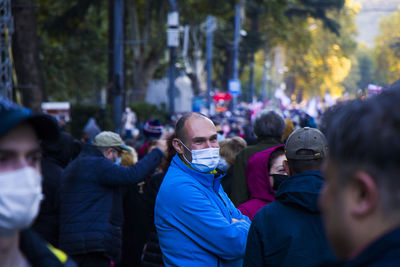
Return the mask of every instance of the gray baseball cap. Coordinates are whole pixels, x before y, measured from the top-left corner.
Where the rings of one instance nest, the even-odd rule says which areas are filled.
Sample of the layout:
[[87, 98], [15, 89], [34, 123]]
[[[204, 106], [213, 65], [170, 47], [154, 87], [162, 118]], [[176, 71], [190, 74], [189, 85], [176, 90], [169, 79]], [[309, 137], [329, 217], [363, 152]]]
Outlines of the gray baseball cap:
[[[317, 129], [313, 128], [306, 127], [295, 130], [288, 138], [285, 147], [285, 154], [288, 159], [299, 160], [307, 160], [323, 158], [326, 156], [328, 149], [327, 140], [323, 133]], [[297, 152], [300, 150], [310, 150], [314, 152], [312, 155], [299, 155]]]
[[100, 133], [94, 138], [93, 144], [94, 146], [103, 147], [118, 147], [124, 150], [128, 150], [128, 151], [132, 150], [131, 148], [125, 145], [119, 134], [109, 131], [104, 131]]

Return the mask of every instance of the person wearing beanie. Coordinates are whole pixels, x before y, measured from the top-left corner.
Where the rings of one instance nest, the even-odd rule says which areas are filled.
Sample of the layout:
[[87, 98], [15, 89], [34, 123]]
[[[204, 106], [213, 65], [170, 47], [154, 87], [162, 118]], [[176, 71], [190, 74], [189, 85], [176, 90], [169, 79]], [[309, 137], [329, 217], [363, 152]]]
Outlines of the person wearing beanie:
[[143, 128], [143, 132], [145, 136], [148, 140], [152, 140], [160, 138], [163, 132], [163, 126], [159, 120], [158, 119], [155, 119], [147, 121]]
[[151, 119], [153, 120], [148, 120], [145, 124], [143, 128], [143, 134], [145, 138], [144, 143], [138, 150], [138, 155], [140, 159], [146, 155], [148, 151], [149, 146], [151, 142], [151, 141], [156, 140], [160, 138], [163, 132], [163, 127], [161, 123], [158, 119]]

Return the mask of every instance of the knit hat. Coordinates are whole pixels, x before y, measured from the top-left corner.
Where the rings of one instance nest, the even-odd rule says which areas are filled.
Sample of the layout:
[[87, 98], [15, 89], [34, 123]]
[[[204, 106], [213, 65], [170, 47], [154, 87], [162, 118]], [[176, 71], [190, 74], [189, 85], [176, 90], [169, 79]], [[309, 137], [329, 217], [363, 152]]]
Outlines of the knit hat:
[[18, 125], [25, 122], [31, 125], [34, 129], [39, 139], [44, 140], [57, 140], [59, 136], [59, 129], [56, 120], [52, 117], [48, 115], [42, 114], [36, 114], [32, 113], [29, 109], [22, 107], [7, 99], [0, 97], [0, 137], [6, 135], [9, 131], [13, 129]]
[[[324, 158], [328, 150], [327, 141], [325, 137], [322, 132], [315, 128], [304, 127], [296, 130], [288, 137], [285, 147], [285, 154], [288, 159], [299, 160], [309, 160], [313, 159]], [[300, 155], [296, 153], [300, 150], [309, 150], [313, 151], [313, 155]]]
[[119, 135], [119, 134], [109, 131], [104, 131], [100, 133], [94, 138], [93, 145], [99, 147], [118, 147], [124, 150], [126, 150], [130, 151], [131, 149], [130, 147], [126, 146]]
[[157, 139], [162, 135], [163, 127], [161, 123], [158, 119], [153, 119], [155, 120], [151, 120], [147, 121], [143, 128], [143, 133], [146, 137], [151, 138]]

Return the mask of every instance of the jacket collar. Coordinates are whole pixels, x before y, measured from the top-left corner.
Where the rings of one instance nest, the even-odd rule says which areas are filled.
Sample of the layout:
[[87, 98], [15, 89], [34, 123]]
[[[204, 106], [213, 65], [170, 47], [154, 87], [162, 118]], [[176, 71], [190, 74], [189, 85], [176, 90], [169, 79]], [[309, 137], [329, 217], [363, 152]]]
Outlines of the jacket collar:
[[256, 144], [274, 144], [278, 145], [282, 144], [281, 140], [279, 138], [271, 137], [266, 137], [264, 138], [257, 138]]
[[216, 193], [218, 193], [220, 185], [221, 178], [225, 175], [217, 171], [217, 173], [203, 173], [198, 171], [191, 168], [187, 165], [183, 161], [179, 156], [179, 154], [177, 154], [173, 157], [172, 162], [172, 164], [176, 165], [177, 167], [197, 181], [204, 186], [208, 188], [212, 188]]
[[322, 187], [324, 183], [321, 172], [319, 171], [307, 171], [288, 178], [281, 183], [275, 196], [275, 199], [283, 203], [290, 205], [294, 205], [298, 207], [301, 207], [313, 213], [319, 213], [318, 198]]
[[91, 145], [84, 145], [82, 148], [80, 156], [91, 156], [100, 157], [104, 157], [103, 153], [102, 153], [95, 147]]
[[[355, 258], [351, 260], [344, 263], [343, 266], [365, 266], [374, 265], [378, 266], [379, 264], [383, 266], [386, 263], [390, 262], [390, 257], [397, 254], [400, 248], [400, 225], [399, 227], [387, 233], [374, 242], [363, 251]], [[388, 259], [388, 262], [385, 262], [385, 255]]]

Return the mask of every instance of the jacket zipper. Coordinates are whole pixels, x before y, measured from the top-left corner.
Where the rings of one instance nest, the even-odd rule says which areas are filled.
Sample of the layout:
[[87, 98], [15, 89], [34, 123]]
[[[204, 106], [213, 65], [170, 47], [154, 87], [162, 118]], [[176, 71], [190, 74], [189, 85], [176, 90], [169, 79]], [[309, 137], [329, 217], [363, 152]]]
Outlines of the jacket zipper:
[[227, 206], [223, 199], [218, 192], [218, 197], [219, 197], [226, 208], [229, 212], [229, 213], [232, 217], [232, 212], [231, 211]]

